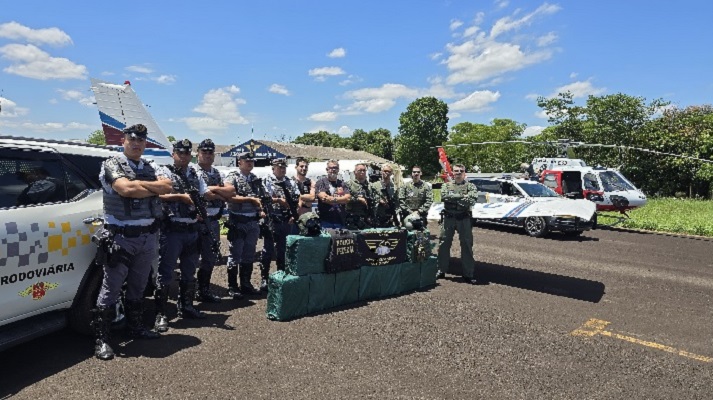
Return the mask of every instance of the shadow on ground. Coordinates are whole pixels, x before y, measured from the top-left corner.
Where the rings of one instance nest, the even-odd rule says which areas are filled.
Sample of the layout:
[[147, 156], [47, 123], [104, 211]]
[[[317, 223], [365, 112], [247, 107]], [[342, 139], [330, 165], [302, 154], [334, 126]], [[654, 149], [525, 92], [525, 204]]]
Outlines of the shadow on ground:
[[[531, 240], [544, 240], [567, 241], [584, 242], [595, 241], [599, 241], [599, 238], [587, 236], [587, 230], [584, 233], [578, 236], [573, 236], [560, 232], [549, 232], [542, 238], [534, 238]], [[482, 229], [502, 232], [506, 232], [523, 236], [527, 236], [527, 234], [523, 228], [509, 225], [492, 224], [484, 223], [479, 223], [473, 227]]]
[[[543, 293], [595, 303], [601, 300], [605, 292], [605, 285], [597, 281], [513, 267], [502, 265], [476, 261], [476, 275], [478, 279], [482, 279], [493, 284], [498, 284]], [[460, 258], [451, 258], [449, 273], [460, 276], [462, 272], [462, 266]]]

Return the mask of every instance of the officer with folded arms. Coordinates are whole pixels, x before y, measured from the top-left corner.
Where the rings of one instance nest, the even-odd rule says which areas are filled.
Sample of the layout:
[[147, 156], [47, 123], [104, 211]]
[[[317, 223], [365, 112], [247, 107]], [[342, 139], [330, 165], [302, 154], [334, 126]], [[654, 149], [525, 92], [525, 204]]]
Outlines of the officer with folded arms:
[[367, 178], [367, 168], [366, 164], [360, 163], [355, 165], [354, 172], [354, 179], [350, 180], [347, 184], [352, 196], [346, 206], [346, 228], [352, 230], [360, 230], [373, 228], [374, 214], [376, 201], [380, 198], [380, 195]]
[[95, 357], [107, 361], [115, 356], [109, 343], [111, 323], [115, 317], [116, 306], [122, 290], [122, 286], [126, 281], [125, 307], [130, 335], [134, 338], [153, 339], [161, 337], [158, 333], [147, 330], [143, 323], [143, 295], [151, 270], [152, 263], [158, 256], [158, 241], [159, 219], [162, 215], [162, 206], [158, 196], [172, 192], [171, 179], [153, 162], [141, 157], [146, 147], [147, 128], [139, 123], [123, 130], [123, 154], [112, 156], [103, 163], [99, 173], [99, 178], [103, 188], [104, 228], [98, 236], [99, 242], [98, 258], [103, 266], [104, 276], [94, 312], [92, 324], [95, 332]]
[[[306, 176], [309, 168], [309, 161], [301, 157], [296, 158], [295, 171], [295, 175], [291, 178], [296, 185], [300, 193], [298, 205], [298, 213], [300, 216], [304, 214], [312, 211], [312, 205], [315, 200], [315, 186], [311, 179]], [[292, 234], [297, 234], [297, 228], [292, 229]]]
[[[248, 152], [238, 154], [238, 171], [231, 172], [224, 180], [225, 186], [231, 190], [232, 196], [228, 199], [229, 221], [229, 229], [228, 238], [230, 250], [227, 267], [228, 279], [228, 295], [234, 299], [242, 299], [244, 295], [254, 295], [260, 292], [251, 283], [251, 279], [257, 243], [260, 232], [259, 220], [265, 217], [259, 195], [264, 189], [262, 182], [252, 171], [254, 167], [254, 159], [252, 154]], [[238, 286], [238, 274], [240, 278], [240, 286]]]
[[172, 156], [175, 164], [166, 168], [170, 169], [174, 192], [160, 196], [163, 203], [165, 220], [160, 239], [160, 258], [155, 293], [156, 315], [155, 326], [157, 331], [165, 333], [168, 329], [167, 309], [169, 289], [176, 267], [180, 266], [179, 297], [177, 301], [178, 316], [182, 318], [205, 318], [205, 314], [194, 307], [195, 289], [195, 274], [199, 259], [198, 242], [198, 218], [195, 205], [191, 199], [189, 192], [196, 189], [199, 196], [205, 196], [206, 201], [220, 198], [209, 191], [205, 182], [196, 169], [196, 165], [190, 163], [192, 156], [192, 143], [187, 138], [174, 143]]
[[291, 179], [286, 177], [286, 159], [275, 159], [272, 163], [273, 174], [269, 175], [265, 181], [265, 188], [272, 199], [272, 203], [269, 208], [272, 232], [263, 238], [263, 249], [261, 253], [260, 267], [262, 280], [261, 279], [260, 291], [267, 291], [270, 267], [273, 256], [276, 260], [277, 270], [285, 270], [286, 240], [296, 222], [289, 205], [294, 205], [294, 212], [297, 213], [297, 204], [299, 196], [299, 192], [296, 185]]
[[449, 269], [450, 251], [455, 231], [459, 233], [464, 282], [471, 284], [479, 284], [475, 277], [475, 263], [473, 255], [472, 212], [471, 210], [477, 199], [477, 189], [475, 185], [465, 180], [465, 165], [458, 164], [453, 167], [454, 181], [445, 183], [441, 186], [441, 199], [444, 204], [444, 209], [442, 213], [442, 223], [439, 236], [438, 265], [437, 279], [443, 278]]

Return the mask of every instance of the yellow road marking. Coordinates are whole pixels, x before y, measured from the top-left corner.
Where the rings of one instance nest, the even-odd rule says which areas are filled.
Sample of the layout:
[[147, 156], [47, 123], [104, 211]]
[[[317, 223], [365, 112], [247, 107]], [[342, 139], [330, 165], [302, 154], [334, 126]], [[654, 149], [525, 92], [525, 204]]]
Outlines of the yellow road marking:
[[688, 352], [684, 350], [680, 350], [669, 346], [649, 341], [642, 340], [632, 337], [605, 330], [605, 328], [611, 323], [607, 321], [596, 319], [591, 319], [579, 328], [571, 332], [571, 336], [592, 337], [598, 334], [604, 336], [610, 337], [641, 345], [692, 359], [703, 362], [713, 362], [713, 358], [699, 355]]

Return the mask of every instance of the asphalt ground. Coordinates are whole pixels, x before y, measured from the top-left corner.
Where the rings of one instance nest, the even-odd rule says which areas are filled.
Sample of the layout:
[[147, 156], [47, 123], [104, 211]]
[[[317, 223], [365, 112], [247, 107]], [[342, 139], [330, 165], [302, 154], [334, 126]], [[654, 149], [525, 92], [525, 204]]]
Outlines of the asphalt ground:
[[[474, 230], [477, 267], [489, 285], [469, 286], [450, 275], [428, 290], [370, 302], [364, 302], [287, 322], [266, 320], [264, 296], [247, 301], [226, 300], [216, 305], [198, 305], [210, 314], [207, 320], [171, 320], [171, 330], [158, 341], [131, 341], [119, 335], [116, 359], [106, 363], [93, 358], [92, 340], [65, 330], [0, 353], [0, 398], [13, 396], [19, 399], [200, 398], [223, 399], [281, 398], [474, 399], [713, 399], [713, 243], [710, 239], [608, 230], [594, 230], [575, 240], [556, 235], [543, 239], [530, 238], [515, 228], [479, 227]], [[223, 292], [226, 285], [225, 266], [218, 266], [213, 278], [214, 288]], [[459, 272], [458, 244], [455, 240], [450, 272]]]

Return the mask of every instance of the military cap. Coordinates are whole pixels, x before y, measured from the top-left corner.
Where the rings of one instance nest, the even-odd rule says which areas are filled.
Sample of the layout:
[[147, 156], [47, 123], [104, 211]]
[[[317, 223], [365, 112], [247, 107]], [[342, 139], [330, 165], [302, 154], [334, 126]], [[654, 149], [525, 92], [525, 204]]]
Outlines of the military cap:
[[283, 158], [278, 158], [280, 159], [276, 159], [272, 160], [271, 165], [273, 166], [277, 166], [286, 167], [287, 165], [287, 163], [285, 159]]
[[205, 140], [201, 141], [197, 148], [200, 150], [215, 150], [215, 146], [214, 142], [210, 139], [203, 139]]
[[237, 155], [237, 159], [240, 160], [254, 160], [253, 154], [250, 152], [242, 152]]
[[190, 153], [192, 149], [192, 144], [190, 140], [188, 139], [183, 139], [173, 143], [173, 151], [176, 152], [186, 152]]
[[136, 124], [123, 129], [123, 133], [129, 135], [133, 137], [139, 137], [146, 138], [148, 133], [147, 130], [146, 126], [142, 124]]

